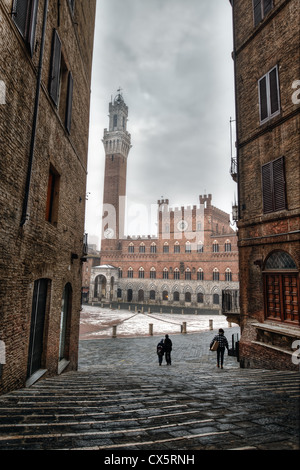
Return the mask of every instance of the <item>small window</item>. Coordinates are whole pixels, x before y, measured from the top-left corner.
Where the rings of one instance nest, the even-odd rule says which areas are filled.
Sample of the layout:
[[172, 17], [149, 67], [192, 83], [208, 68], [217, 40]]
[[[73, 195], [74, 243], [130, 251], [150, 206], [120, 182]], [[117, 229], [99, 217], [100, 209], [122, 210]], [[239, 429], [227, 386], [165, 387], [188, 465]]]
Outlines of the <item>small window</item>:
[[176, 242], [174, 246], [174, 253], [180, 253], [180, 246], [178, 242]]
[[117, 120], [118, 116], [116, 115], [114, 115], [113, 118], [113, 127], [116, 128], [117, 126]]
[[258, 83], [259, 87], [260, 120], [261, 125], [266, 122], [275, 116], [280, 113], [280, 104], [279, 87], [278, 70], [277, 66], [276, 66], [260, 79]]
[[284, 159], [285, 158], [281, 157], [262, 166], [262, 185], [263, 207], [263, 212], [268, 213], [277, 211], [282, 210], [287, 208], [286, 199], [285, 169], [284, 168]]
[[13, 4], [12, 17], [14, 22], [25, 41], [29, 48], [31, 56], [33, 56], [35, 45], [35, 40], [36, 28], [38, 5], [38, 0], [14, 0]]
[[142, 243], [139, 247], [139, 253], [145, 253], [145, 245]]
[[178, 268], [175, 268], [174, 271], [174, 278], [175, 280], [179, 280], [180, 278], [180, 272]]
[[219, 272], [217, 268], [214, 268], [213, 273], [213, 280], [215, 281], [219, 281]]
[[128, 247], [128, 253], [134, 253], [134, 246], [132, 242]]
[[139, 278], [142, 279], [144, 278], [144, 268], [140, 267], [139, 270]]
[[197, 280], [204, 280], [204, 273], [202, 268], [199, 268], [197, 272]]
[[46, 205], [46, 221], [47, 221], [56, 226], [57, 224], [58, 215], [59, 195], [59, 187], [60, 177], [59, 175], [52, 165], [50, 165], [48, 180], [47, 198]]
[[133, 269], [131, 266], [128, 270], [127, 274], [128, 278], [133, 278]]
[[157, 248], [155, 243], [152, 243], [150, 247], [150, 253], [156, 253], [156, 248]]
[[213, 244], [213, 251], [214, 253], [218, 253], [219, 251], [219, 245], [217, 241], [214, 241]]
[[163, 270], [163, 279], [168, 279], [169, 275], [168, 277], [169, 272], [168, 274], [168, 270], [169, 269], [165, 268]]

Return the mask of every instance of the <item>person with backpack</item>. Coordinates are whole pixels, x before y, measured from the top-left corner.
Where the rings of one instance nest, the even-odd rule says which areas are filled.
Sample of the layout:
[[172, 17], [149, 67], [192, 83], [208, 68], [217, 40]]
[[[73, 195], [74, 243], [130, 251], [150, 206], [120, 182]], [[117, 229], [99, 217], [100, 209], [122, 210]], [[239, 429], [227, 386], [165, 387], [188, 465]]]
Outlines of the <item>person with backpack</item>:
[[169, 337], [167, 333], [165, 336], [164, 347], [166, 358], [167, 365], [171, 365], [171, 356], [172, 346], [172, 342]]
[[157, 353], [160, 367], [162, 364], [162, 362], [165, 350], [164, 352], [164, 341], [162, 338], [161, 341], [158, 343], [157, 348]]
[[217, 366], [218, 368], [221, 363], [221, 369], [223, 369], [223, 364], [225, 348], [229, 349], [228, 344], [227, 338], [224, 335], [224, 331], [221, 327], [219, 330], [218, 336], [217, 334], [213, 339], [210, 344], [210, 348], [211, 350], [215, 350], [215, 348], [211, 349], [216, 341], [218, 343], [216, 351], [217, 351]]

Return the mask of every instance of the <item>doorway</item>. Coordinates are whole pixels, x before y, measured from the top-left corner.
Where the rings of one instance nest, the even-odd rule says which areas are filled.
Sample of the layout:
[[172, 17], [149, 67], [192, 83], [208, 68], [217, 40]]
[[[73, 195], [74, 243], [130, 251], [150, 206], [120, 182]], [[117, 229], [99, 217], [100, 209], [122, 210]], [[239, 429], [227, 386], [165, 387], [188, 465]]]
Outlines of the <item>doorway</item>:
[[31, 322], [29, 344], [27, 375], [28, 378], [41, 368], [44, 337], [44, 329], [47, 300], [48, 285], [49, 281], [48, 279], [40, 279], [35, 281], [34, 286], [33, 298], [32, 303]]

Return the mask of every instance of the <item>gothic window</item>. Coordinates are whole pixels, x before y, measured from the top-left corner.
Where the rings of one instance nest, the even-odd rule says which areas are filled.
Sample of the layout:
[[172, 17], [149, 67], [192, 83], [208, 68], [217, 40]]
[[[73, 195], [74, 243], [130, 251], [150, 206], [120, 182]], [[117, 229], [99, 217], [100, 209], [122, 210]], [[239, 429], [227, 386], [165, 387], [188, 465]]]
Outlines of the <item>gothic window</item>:
[[264, 292], [265, 316], [267, 319], [299, 325], [300, 321], [299, 308], [299, 272], [293, 258], [287, 253], [282, 251], [278, 251], [271, 254], [266, 261], [263, 274], [264, 278]]
[[191, 302], [191, 293], [190, 292], [186, 292], [185, 295], [185, 302]]
[[38, 0], [14, 0], [13, 4], [12, 15], [13, 20], [24, 40], [28, 46], [31, 56], [33, 56], [35, 45], [35, 39], [37, 16], [38, 4]]
[[175, 268], [174, 271], [174, 278], [175, 280], [179, 280], [180, 278], [180, 272], [178, 268]]
[[284, 159], [285, 158], [281, 157], [277, 159], [266, 164], [262, 166], [262, 185], [263, 207], [263, 212], [268, 213], [286, 209], [286, 189], [285, 178]]
[[128, 247], [128, 253], [134, 253], [134, 247], [133, 243], [130, 243]]
[[168, 300], [168, 291], [163, 291], [162, 295], [163, 293], [163, 300], [166, 301]]
[[174, 253], [180, 253], [180, 247], [179, 242], [176, 242], [174, 246]]
[[142, 278], [143, 280], [144, 276], [144, 269], [145, 268], [141, 267], [139, 269], [139, 278]]
[[213, 295], [213, 304], [215, 305], [219, 305], [219, 294], [215, 293]]
[[123, 276], [122, 268], [120, 266], [118, 269], [118, 274], [119, 278], [122, 278]]
[[197, 245], [197, 253], [202, 253], [204, 251], [203, 244], [200, 240]]
[[113, 127], [116, 128], [117, 126], [117, 120], [118, 116], [115, 114], [113, 117]]
[[197, 293], [197, 302], [199, 303], [203, 303], [204, 301], [204, 296], [202, 292], [198, 292], [200, 293]]
[[219, 245], [217, 241], [215, 240], [213, 243], [213, 252], [215, 253], [219, 252]]
[[156, 277], [156, 271], [154, 267], [153, 266], [150, 270], [150, 277], [151, 279], [155, 279]]
[[225, 245], [225, 252], [231, 252], [231, 244], [229, 240], [226, 240]]
[[227, 268], [225, 272], [225, 281], [229, 282], [232, 281], [232, 273], [230, 269], [231, 268]]
[[187, 242], [185, 246], [185, 252], [187, 253], [191, 253], [191, 243], [189, 242]]
[[150, 290], [149, 300], [150, 299], [151, 300], [155, 300], [156, 295], [155, 294], [155, 290]]
[[175, 301], [179, 301], [179, 292], [178, 291], [174, 291], [173, 296], [173, 300]]
[[129, 267], [127, 274], [128, 278], [133, 278], [133, 268], [131, 267]]
[[163, 279], [168, 279], [169, 275], [168, 277], [168, 268], [165, 267], [163, 270]]
[[139, 247], [139, 253], [145, 253], [145, 247], [144, 243], [141, 243]]
[[167, 242], [165, 242], [163, 248], [163, 253], [169, 253], [169, 246]]
[[199, 268], [197, 272], [197, 280], [204, 280], [204, 272], [202, 268]]
[[156, 253], [156, 250], [157, 248], [155, 243], [152, 243], [150, 247], [150, 252], [152, 253]]
[[219, 272], [217, 268], [214, 268], [213, 273], [213, 280], [215, 281], [219, 281]]
[[189, 268], [187, 268], [185, 272], [185, 280], [191, 280], [191, 272]]
[[258, 84], [259, 92], [260, 116], [260, 123], [262, 124], [269, 120], [280, 112], [279, 84], [278, 71], [277, 65], [271, 70], [259, 80]]
[[253, 7], [254, 21], [254, 25], [257, 26], [273, 7], [273, 1], [271, 0], [253, 0]]

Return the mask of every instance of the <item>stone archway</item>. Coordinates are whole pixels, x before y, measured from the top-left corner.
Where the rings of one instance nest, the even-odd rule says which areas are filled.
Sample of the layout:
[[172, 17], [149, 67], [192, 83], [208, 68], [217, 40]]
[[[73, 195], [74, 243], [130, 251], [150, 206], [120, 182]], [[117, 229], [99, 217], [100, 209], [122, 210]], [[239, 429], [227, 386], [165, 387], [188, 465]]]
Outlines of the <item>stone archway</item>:
[[107, 281], [106, 277], [102, 274], [100, 274], [95, 277], [94, 290], [94, 298], [101, 300], [102, 298], [106, 298]]

